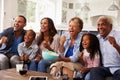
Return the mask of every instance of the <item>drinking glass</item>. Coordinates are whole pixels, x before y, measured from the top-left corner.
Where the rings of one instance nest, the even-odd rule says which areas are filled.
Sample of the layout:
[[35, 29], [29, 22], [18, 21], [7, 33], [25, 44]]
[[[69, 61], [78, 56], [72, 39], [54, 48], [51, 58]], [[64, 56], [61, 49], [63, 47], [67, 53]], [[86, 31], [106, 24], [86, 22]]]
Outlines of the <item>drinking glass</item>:
[[20, 69], [21, 71], [23, 67], [23, 61], [17, 61], [16, 64], [16, 70], [18, 73]]
[[27, 73], [28, 68], [27, 64], [24, 64], [22, 70], [19, 70], [20, 75], [26, 75]]

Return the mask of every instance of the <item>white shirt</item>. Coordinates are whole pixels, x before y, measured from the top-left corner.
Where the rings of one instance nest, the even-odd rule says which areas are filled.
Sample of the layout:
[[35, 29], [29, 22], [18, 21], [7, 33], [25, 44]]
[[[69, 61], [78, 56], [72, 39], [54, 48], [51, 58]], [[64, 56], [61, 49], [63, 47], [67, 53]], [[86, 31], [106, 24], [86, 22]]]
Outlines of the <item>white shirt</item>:
[[[102, 55], [103, 65], [105, 67], [109, 67], [111, 72], [112, 73], [113, 73], [117, 70], [120, 69], [120, 53], [118, 53], [118, 52], [110, 43], [107, 38], [104, 38], [104, 39], [99, 35], [98, 34], [98, 38], [100, 42], [100, 46]], [[113, 36], [115, 39], [118, 45], [120, 45], [120, 32], [113, 30], [109, 33], [108, 37], [109, 36]]]

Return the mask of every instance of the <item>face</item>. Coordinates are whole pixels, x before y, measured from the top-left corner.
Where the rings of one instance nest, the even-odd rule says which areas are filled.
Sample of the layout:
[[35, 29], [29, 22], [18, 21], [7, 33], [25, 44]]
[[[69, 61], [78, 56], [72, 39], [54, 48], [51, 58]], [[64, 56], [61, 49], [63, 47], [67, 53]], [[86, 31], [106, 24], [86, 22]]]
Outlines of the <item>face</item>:
[[27, 43], [32, 43], [32, 42], [34, 39], [34, 35], [32, 31], [28, 30], [25, 35], [24, 37], [24, 41]]
[[90, 40], [88, 35], [85, 35], [83, 36], [82, 45], [84, 49], [89, 49], [90, 45]]
[[107, 20], [101, 19], [98, 21], [97, 27], [98, 25], [98, 32], [101, 36], [105, 38], [110, 32], [112, 28], [112, 25], [107, 22], [105, 21]]
[[24, 22], [24, 18], [20, 17], [16, 17], [15, 19], [14, 26], [14, 31], [19, 31], [23, 30], [24, 26], [25, 28], [26, 23]]
[[74, 21], [70, 21], [68, 31], [69, 29], [70, 36], [72, 37], [77, 36], [80, 31], [81, 31], [79, 27], [79, 24], [77, 20], [72, 20]]
[[41, 22], [41, 32], [45, 32], [49, 31], [48, 22], [48, 20], [47, 19], [43, 19]]

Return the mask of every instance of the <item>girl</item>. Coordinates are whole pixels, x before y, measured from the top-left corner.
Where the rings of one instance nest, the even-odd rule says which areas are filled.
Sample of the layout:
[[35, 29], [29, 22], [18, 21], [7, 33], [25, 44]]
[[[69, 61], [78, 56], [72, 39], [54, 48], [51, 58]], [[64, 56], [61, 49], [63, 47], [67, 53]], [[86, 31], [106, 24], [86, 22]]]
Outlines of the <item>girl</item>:
[[[68, 68], [63, 68], [64, 71], [65, 69], [70, 77], [81, 78], [85, 77], [85, 80], [90, 80], [90, 77], [88, 72], [92, 69], [92, 68], [97, 67], [100, 65], [101, 59], [100, 60], [101, 56], [99, 41], [95, 35], [90, 33], [86, 33], [88, 34], [84, 34], [82, 37], [80, 45], [80, 53], [78, 55], [79, 59], [80, 57], [80, 61], [82, 65], [82, 67], [77, 71], [73, 71], [66, 69]], [[72, 77], [71, 75], [72, 73]]]

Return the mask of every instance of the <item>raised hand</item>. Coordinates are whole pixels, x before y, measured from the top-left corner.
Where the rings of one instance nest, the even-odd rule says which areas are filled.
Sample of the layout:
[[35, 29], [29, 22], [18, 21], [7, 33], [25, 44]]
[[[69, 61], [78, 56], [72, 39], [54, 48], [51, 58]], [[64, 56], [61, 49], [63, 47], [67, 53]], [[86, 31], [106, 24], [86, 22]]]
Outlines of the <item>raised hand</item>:
[[3, 36], [0, 40], [0, 44], [2, 44], [8, 42], [8, 38], [5, 36]]

